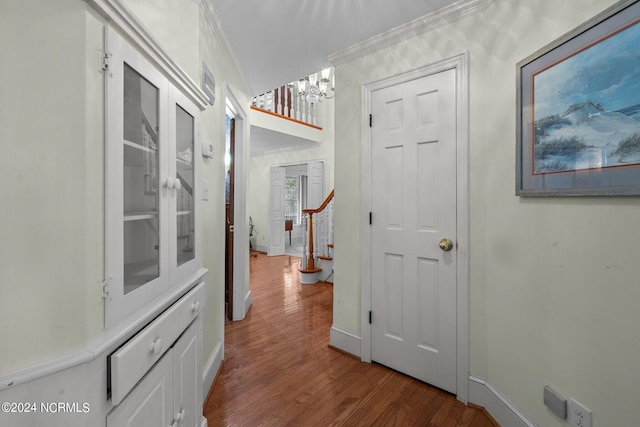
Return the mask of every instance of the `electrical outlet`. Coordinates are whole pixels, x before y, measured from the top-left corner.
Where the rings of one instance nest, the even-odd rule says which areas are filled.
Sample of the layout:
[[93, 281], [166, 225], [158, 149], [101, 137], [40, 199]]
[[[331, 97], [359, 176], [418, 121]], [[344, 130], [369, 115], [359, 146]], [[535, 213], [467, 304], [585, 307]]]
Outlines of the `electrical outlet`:
[[590, 410], [580, 403], [573, 399], [569, 399], [568, 404], [568, 416], [567, 420], [570, 427], [592, 427], [592, 414]]

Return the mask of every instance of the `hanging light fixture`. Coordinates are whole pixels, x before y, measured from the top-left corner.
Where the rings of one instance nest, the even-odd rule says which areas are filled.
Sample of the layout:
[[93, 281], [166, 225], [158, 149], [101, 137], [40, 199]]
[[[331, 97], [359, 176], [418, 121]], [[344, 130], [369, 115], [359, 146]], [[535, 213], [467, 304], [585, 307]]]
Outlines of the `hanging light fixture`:
[[[297, 92], [297, 96], [301, 97], [309, 103], [314, 104], [321, 101], [323, 99], [332, 99], [335, 95], [335, 77], [331, 72], [331, 68], [324, 68], [321, 72], [312, 74], [300, 80], [296, 83], [290, 83], [289, 86]], [[328, 92], [329, 89], [332, 93], [330, 96]]]

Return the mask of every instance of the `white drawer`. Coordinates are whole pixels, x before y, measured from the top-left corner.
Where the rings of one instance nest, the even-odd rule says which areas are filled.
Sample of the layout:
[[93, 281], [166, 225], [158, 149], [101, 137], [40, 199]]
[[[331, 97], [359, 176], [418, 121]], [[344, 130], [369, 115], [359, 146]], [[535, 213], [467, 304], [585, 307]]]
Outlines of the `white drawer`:
[[110, 356], [111, 368], [111, 388], [113, 405], [117, 405], [147, 372], [173, 344], [200, 312], [204, 304], [204, 284], [202, 282], [171, 306], [123, 346]]

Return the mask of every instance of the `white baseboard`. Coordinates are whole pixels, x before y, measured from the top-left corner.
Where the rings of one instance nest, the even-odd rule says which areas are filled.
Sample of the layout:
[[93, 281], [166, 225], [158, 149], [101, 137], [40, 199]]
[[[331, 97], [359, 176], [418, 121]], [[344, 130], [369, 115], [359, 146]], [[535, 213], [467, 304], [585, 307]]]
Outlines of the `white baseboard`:
[[525, 427], [537, 427], [537, 424], [518, 408], [503, 394], [485, 379], [474, 375], [469, 375], [469, 401], [477, 405], [484, 407], [489, 414], [502, 426]]
[[218, 372], [222, 364], [223, 358], [223, 349], [222, 342], [223, 341], [219, 340], [216, 346], [209, 359], [204, 367], [203, 372], [203, 398], [206, 398]]
[[330, 332], [330, 345], [336, 348], [356, 356], [359, 358], [361, 357], [361, 338], [349, 332], [343, 330], [332, 325]]
[[246, 316], [248, 312], [251, 307], [252, 301], [252, 294], [250, 290], [248, 291], [245, 297], [245, 306], [244, 304], [245, 311], [244, 315], [246, 318]]

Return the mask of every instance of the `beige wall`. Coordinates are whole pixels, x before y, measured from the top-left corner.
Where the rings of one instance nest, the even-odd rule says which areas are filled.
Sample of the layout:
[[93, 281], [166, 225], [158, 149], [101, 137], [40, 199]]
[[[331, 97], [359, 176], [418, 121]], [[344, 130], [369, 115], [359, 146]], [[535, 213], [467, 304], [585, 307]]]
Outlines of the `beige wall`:
[[336, 134], [336, 195], [336, 243], [334, 299], [334, 325], [360, 335], [361, 247], [361, 126], [353, 126], [362, 118], [361, 87], [367, 83], [446, 58], [466, 50], [470, 52], [470, 101], [471, 311], [471, 373], [484, 377], [541, 426], [565, 426], [542, 405], [543, 385], [550, 384], [563, 395], [577, 399], [592, 410], [594, 425], [622, 426], [640, 418], [640, 410], [635, 401], [640, 380], [638, 357], [640, 345], [635, 328], [640, 323], [637, 248], [640, 239], [639, 198], [520, 198], [515, 196], [515, 63], [612, 5], [614, 0], [496, 0], [487, 10], [337, 67]]
[[0, 288], [0, 375], [18, 370], [80, 348], [102, 330], [104, 314], [100, 283], [104, 276], [103, 201], [103, 131], [102, 74], [98, 69], [98, 49], [102, 47], [102, 22], [90, 12], [86, 3], [72, 0], [54, 2], [2, 2], [0, 6], [0, 154], [0, 173], [3, 183], [0, 190]]

